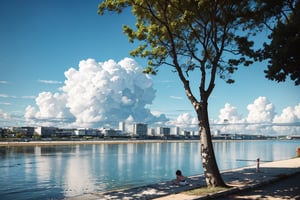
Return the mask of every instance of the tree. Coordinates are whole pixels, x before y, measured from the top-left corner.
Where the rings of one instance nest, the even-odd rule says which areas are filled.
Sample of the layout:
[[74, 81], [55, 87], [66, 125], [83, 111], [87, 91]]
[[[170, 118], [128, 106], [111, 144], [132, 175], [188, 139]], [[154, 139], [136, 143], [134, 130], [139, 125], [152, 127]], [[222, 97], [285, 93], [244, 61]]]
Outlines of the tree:
[[[249, 41], [249, 37], [253, 30], [254, 20], [251, 20], [252, 13], [253, 1], [227, 0], [211, 1], [213, 0], [188, 0], [184, 1], [178, 0], [105, 0], [98, 6], [98, 13], [103, 15], [105, 11], [113, 11], [119, 13], [129, 6], [136, 17], [135, 29], [125, 25], [123, 28], [124, 32], [128, 37], [130, 42], [139, 41], [138, 47], [131, 52], [131, 56], [138, 56], [148, 59], [148, 65], [143, 72], [156, 75], [159, 66], [169, 66], [177, 74], [183, 85], [187, 97], [191, 103], [197, 115], [200, 138], [202, 163], [206, 182], [208, 187], [222, 186], [226, 186], [221, 176], [217, 165], [212, 143], [208, 112], [208, 100], [215, 86], [215, 81], [218, 76], [229, 84], [235, 82], [230, 76], [242, 65], [249, 66], [253, 61], [255, 52], [252, 50], [253, 41]], [[195, 73], [199, 78], [199, 82], [193, 82], [190, 78], [190, 73]], [[193, 91], [191, 86], [195, 84], [199, 84], [198, 90]]]
[[262, 1], [258, 7], [259, 13], [268, 13], [263, 15], [259, 15], [263, 17], [259, 20], [270, 29], [271, 33], [269, 36], [270, 43], [264, 43], [264, 47], [261, 51], [262, 55], [262, 59], [268, 60], [267, 70], [265, 70], [266, 78], [280, 82], [285, 81], [288, 76], [294, 81], [295, 85], [300, 85], [300, 15], [300, 0], [279, 0], [273, 1], [269, 1]]

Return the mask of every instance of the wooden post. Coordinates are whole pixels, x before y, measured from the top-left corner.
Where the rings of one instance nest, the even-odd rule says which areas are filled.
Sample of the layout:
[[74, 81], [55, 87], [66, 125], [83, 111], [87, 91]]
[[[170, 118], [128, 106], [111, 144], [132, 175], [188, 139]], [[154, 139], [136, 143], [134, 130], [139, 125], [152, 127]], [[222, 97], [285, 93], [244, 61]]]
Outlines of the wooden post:
[[257, 160], [256, 165], [256, 171], [258, 174], [259, 170], [259, 166], [260, 162], [259, 164], [260, 160], [258, 157], [257, 159], [256, 162]]

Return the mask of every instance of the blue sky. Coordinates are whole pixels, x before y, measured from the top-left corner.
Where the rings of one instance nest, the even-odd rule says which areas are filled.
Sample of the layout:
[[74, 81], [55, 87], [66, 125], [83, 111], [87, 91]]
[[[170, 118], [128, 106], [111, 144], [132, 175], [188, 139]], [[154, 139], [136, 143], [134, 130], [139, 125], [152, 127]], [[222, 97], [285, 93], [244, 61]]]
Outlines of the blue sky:
[[[35, 115], [39, 109], [36, 103], [36, 98], [43, 92], [62, 93], [61, 88], [65, 85], [66, 77], [64, 73], [72, 67], [78, 69], [79, 62], [91, 58], [98, 62], [104, 62], [112, 58], [116, 63], [129, 56], [129, 53], [136, 45], [129, 43], [127, 38], [122, 32], [122, 24], [134, 24], [134, 19], [128, 10], [120, 15], [109, 13], [103, 16], [97, 15], [97, 7], [100, 1], [94, 0], [75, 0], [71, 1], [65, 0], [0, 0], [0, 22], [1, 26], [0, 37], [0, 110], [0, 126], [20, 124], [26, 124], [24, 117], [26, 109], [29, 105], [36, 108]], [[252, 118], [267, 110], [266, 105], [270, 104], [272, 108], [269, 114], [270, 120], [263, 119], [257, 123], [273, 122], [276, 114], [279, 121], [286, 117], [293, 118], [284, 122], [291, 123], [300, 122], [300, 110], [300, 88], [295, 86], [293, 82], [277, 83], [265, 79], [263, 71], [266, 67], [262, 64], [256, 64], [248, 68], [241, 67], [234, 75], [236, 83], [232, 85], [227, 85], [221, 80], [217, 80], [215, 89], [209, 101], [210, 118], [215, 122], [219, 121], [223, 118], [231, 118], [237, 122], [243, 122], [248, 119], [248, 122], [256, 122]], [[157, 76], [152, 76], [153, 88], [157, 91], [151, 104], [144, 105], [153, 113], [165, 114], [169, 120], [174, 121], [169, 124], [175, 124], [181, 114], [182, 120], [192, 120], [194, 113], [192, 107], [185, 96], [183, 88], [176, 76], [170, 69], [165, 66], [159, 72]], [[134, 58], [139, 65], [143, 67], [148, 62], [144, 59]], [[250, 110], [246, 108], [255, 107], [256, 111], [249, 116]], [[289, 113], [285, 114], [289, 109], [282, 111], [287, 108], [291, 108]], [[247, 106], [251, 104], [256, 106]]]

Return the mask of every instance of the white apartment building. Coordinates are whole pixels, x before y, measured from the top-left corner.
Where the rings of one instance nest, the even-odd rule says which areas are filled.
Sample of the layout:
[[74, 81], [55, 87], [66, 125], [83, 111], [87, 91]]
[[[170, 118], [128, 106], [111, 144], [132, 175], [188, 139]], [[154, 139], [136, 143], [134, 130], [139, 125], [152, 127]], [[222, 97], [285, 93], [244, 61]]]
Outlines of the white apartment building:
[[125, 132], [125, 122], [121, 121], [120, 123], [119, 121], [119, 130], [123, 132]]

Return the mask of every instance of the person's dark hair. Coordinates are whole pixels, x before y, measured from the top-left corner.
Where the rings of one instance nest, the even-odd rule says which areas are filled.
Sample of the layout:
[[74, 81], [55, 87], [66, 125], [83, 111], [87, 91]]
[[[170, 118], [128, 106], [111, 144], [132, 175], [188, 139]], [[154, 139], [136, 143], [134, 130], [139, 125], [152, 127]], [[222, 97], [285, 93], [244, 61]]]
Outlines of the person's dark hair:
[[181, 176], [182, 174], [180, 170], [177, 170], [176, 173], [176, 175]]

